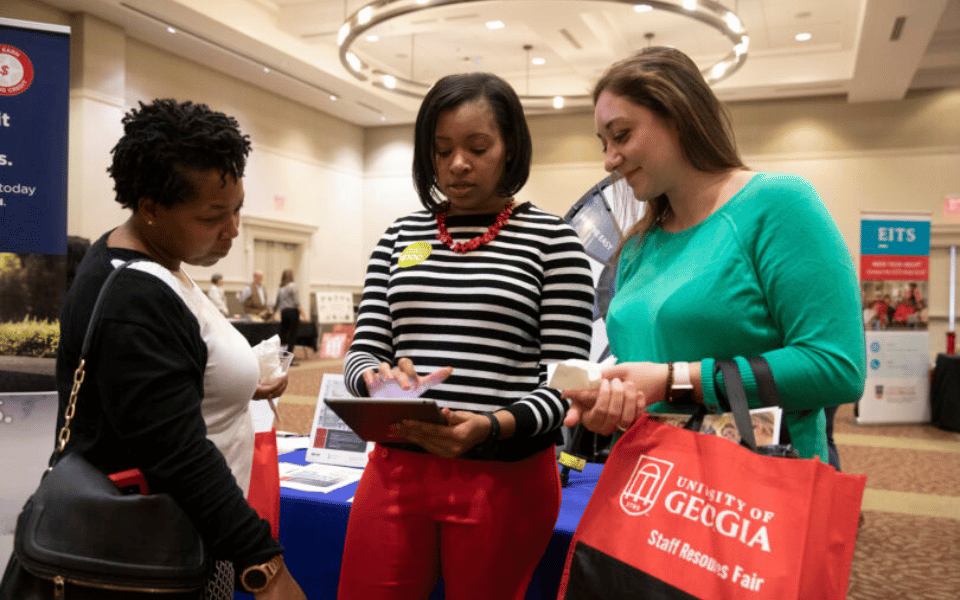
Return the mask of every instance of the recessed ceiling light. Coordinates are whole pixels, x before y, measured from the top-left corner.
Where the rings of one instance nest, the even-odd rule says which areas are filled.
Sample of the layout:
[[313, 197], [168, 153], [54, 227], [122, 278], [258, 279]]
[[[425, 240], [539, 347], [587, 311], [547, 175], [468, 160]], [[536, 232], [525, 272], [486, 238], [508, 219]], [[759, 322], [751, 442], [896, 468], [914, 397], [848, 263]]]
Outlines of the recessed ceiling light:
[[645, 4], [638, 4], [633, 7], [634, 11], [639, 13], [640, 12], [645, 12], [652, 11], [653, 7], [649, 5]]
[[555, 109], [559, 109], [563, 108], [564, 104], [564, 100], [563, 96], [555, 96], [553, 99], [552, 104]]
[[351, 68], [357, 71], [361, 71], [362, 63], [358, 57], [352, 52], [348, 52], [346, 55], [346, 59]]
[[546, 63], [546, 59], [541, 57], [536, 57], [531, 60], [532, 64], [537, 65], [542, 65]]
[[373, 7], [368, 5], [362, 8], [357, 14], [357, 21], [359, 25], [364, 25], [370, 21], [372, 15]]
[[501, 29], [505, 27], [505, 22], [498, 20], [492, 20], [485, 23], [487, 28], [492, 30]]
[[808, 41], [812, 38], [812, 34], [807, 32], [804, 32], [796, 34], [795, 39], [798, 41], [803, 42]]
[[264, 73], [270, 73], [270, 68], [265, 66], [263, 69]]
[[173, 27], [172, 26], [168, 26], [167, 29], [168, 32], [172, 34], [176, 34], [177, 30]]
[[697, 0], [682, 0], [682, 6], [686, 9], [692, 11], [697, 9]]

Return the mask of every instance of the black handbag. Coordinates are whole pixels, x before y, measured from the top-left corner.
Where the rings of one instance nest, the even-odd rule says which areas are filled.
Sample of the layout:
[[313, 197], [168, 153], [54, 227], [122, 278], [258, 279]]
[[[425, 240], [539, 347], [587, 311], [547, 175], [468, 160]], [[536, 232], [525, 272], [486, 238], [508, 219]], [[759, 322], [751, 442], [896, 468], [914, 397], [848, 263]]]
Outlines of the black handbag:
[[51, 467], [45, 472], [37, 489], [23, 507], [16, 525], [13, 553], [0, 583], [0, 600], [98, 600], [151, 598], [155, 600], [191, 600], [200, 598], [209, 575], [208, 560], [203, 542], [189, 518], [170, 495], [162, 493], [149, 494], [143, 481], [139, 493], [124, 493], [112, 477], [105, 474], [76, 452], [62, 453], [70, 437], [69, 425], [75, 413], [79, 390], [84, 378], [84, 365], [104, 296], [117, 274], [132, 261], [128, 261], [113, 271], [103, 284], [88, 325], [62, 428], [59, 433]]

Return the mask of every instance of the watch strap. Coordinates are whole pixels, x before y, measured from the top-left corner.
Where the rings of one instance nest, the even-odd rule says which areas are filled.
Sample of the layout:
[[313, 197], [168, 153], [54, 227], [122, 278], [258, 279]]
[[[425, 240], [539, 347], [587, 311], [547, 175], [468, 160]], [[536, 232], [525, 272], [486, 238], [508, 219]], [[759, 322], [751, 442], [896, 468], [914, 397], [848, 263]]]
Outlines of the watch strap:
[[685, 362], [671, 362], [667, 363], [668, 368], [667, 385], [665, 395], [669, 404], [688, 405], [693, 402], [693, 386], [691, 381], [689, 363]]

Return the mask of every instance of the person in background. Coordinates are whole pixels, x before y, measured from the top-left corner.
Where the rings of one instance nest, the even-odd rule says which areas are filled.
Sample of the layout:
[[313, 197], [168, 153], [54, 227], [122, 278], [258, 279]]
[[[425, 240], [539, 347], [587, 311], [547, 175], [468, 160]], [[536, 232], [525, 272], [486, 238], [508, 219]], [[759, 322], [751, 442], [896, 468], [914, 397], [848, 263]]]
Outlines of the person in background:
[[245, 314], [251, 317], [265, 321], [269, 321], [272, 317], [272, 312], [267, 304], [267, 298], [266, 291], [262, 284], [264, 274], [260, 271], [254, 271], [252, 282], [243, 288], [238, 298], [244, 309]]
[[395, 430], [397, 441], [377, 444], [364, 471], [350, 513], [338, 592], [340, 600], [426, 600], [441, 574], [447, 600], [520, 600], [552, 535], [559, 511], [560, 482], [554, 447], [567, 406], [557, 390], [546, 387], [546, 363], [589, 356], [594, 291], [590, 267], [579, 237], [562, 219], [514, 198], [529, 176], [533, 145], [518, 96], [506, 82], [491, 74], [475, 73], [442, 77], [423, 99], [415, 125], [413, 177], [424, 210], [400, 218], [384, 232], [370, 259], [354, 338], [343, 369], [347, 387], [354, 396], [418, 395], [438, 401], [447, 423], [439, 425], [404, 420]]
[[746, 358], [761, 356], [768, 362], [780, 394], [784, 426], [798, 454], [828, 460], [824, 407], [857, 401], [863, 394], [866, 362], [860, 296], [854, 265], [844, 241], [811, 183], [795, 174], [749, 171], [738, 156], [726, 114], [695, 63], [678, 49], [651, 46], [609, 68], [594, 87], [595, 123], [608, 171], [627, 182], [636, 200], [648, 205], [643, 217], [628, 233], [619, 255], [615, 293], [610, 304], [606, 324], [611, 350], [620, 363], [603, 371], [601, 389], [565, 391], [573, 404], [565, 422], [605, 434], [630, 426], [644, 410], [682, 412], [699, 403], [712, 412], [729, 411], [716, 359], [735, 359], [742, 373], [751, 407], [759, 406], [757, 387]]
[[205, 599], [232, 599], [235, 581], [258, 600], [305, 600], [304, 594], [284, 566], [281, 546], [272, 538], [269, 523], [261, 519], [246, 501], [255, 440], [247, 402], [281, 396], [287, 385], [286, 377], [268, 385], [258, 385], [259, 364], [249, 344], [212, 304], [182, 266], [211, 267], [227, 255], [238, 232], [239, 214], [244, 201], [243, 176], [250, 143], [233, 118], [199, 104], [165, 99], [141, 104], [123, 117], [123, 135], [114, 148], [109, 172], [114, 181], [117, 203], [132, 212], [127, 220], [98, 239], [84, 256], [62, 307], [56, 369], [60, 408], [57, 429], [62, 426], [87, 324], [101, 287], [110, 273], [127, 259], [142, 259], [121, 271], [106, 294], [95, 340], [88, 353], [86, 372], [66, 451], [75, 450], [106, 473], [139, 468], [153, 491], [170, 493], [196, 526], [217, 568], [206, 590]]
[[877, 300], [875, 311], [876, 311], [876, 317], [880, 324], [880, 329], [885, 329], [889, 324], [888, 311], [890, 307], [890, 296], [888, 295], [879, 296]]
[[220, 311], [220, 313], [226, 317], [229, 317], [229, 310], [226, 303], [226, 298], [221, 285], [223, 278], [222, 274], [218, 273], [214, 273], [211, 277], [211, 286], [208, 291], [207, 294], [216, 309]]
[[915, 309], [919, 309], [919, 306], [923, 299], [922, 293], [915, 282], [909, 282], [909, 288], [907, 294], [907, 300]]
[[[306, 320], [299, 299], [298, 291], [294, 282], [294, 274], [292, 269], [285, 269], [282, 273], [274, 311], [280, 314], [280, 337], [281, 343], [290, 352], [294, 352], [298, 328], [300, 320]], [[294, 359], [293, 364], [299, 363]]]

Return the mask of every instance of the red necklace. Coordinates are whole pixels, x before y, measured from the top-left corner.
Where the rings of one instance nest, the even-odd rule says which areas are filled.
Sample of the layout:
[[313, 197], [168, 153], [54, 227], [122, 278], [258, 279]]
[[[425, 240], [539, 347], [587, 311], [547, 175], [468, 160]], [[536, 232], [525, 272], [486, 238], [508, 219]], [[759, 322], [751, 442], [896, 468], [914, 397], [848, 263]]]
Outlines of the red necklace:
[[447, 229], [445, 224], [446, 216], [446, 212], [441, 212], [436, 214], [437, 225], [439, 232], [437, 238], [449, 247], [453, 252], [462, 254], [476, 249], [480, 246], [488, 243], [496, 237], [501, 229], [508, 220], [514, 208], [514, 202], [510, 201], [498, 215], [493, 224], [490, 225], [487, 232], [464, 243], [454, 242]]

